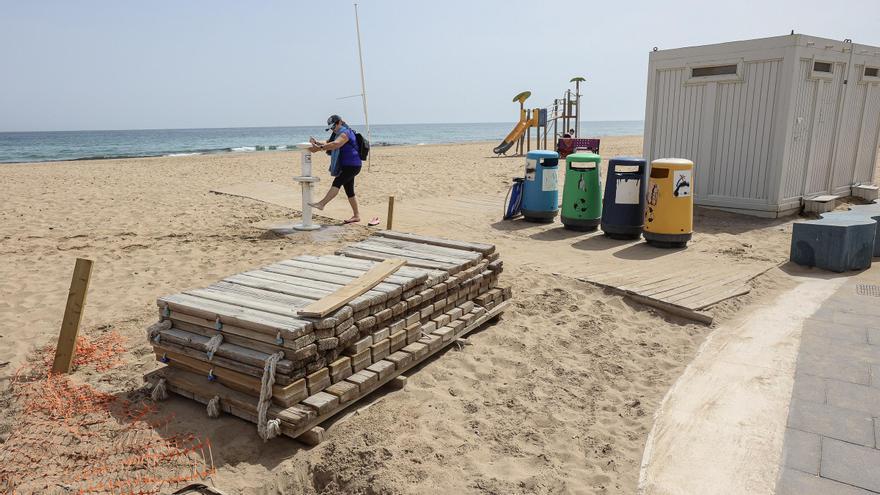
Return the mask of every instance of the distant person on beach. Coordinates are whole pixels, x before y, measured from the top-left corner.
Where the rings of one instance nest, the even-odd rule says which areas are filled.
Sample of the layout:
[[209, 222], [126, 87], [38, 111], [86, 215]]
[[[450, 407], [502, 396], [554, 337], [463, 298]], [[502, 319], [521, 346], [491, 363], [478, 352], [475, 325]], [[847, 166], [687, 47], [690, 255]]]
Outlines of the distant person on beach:
[[332, 115], [327, 119], [328, 131], [332, 131], [331, 138], [328, 142], [317, 141], [314, 137], [309, 138], [312, 145], [311, 152], [331, 151], [331, 162], [330, 171], [334, 179], [331, 187], [321, 201], [308, 204], [321, 211], [339, 192], [340, 188], [344, 188], [354, 215], [344, 223], [355, 223], [360, 222], [358, 203], [355, 194], [355, 177], [360, 173], [362, 164], [354, 131], [337, 115]]
[[575, 137], [576, 134], [574, 129], [569, 129], [568, 133], [569, 135], [569, 137]]

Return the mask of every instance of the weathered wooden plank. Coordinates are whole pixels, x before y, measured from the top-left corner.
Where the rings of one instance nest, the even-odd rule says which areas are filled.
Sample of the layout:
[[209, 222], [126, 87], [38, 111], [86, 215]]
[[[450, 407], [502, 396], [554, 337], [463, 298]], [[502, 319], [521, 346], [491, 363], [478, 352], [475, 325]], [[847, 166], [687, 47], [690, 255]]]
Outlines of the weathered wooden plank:
[[[200, 402], [205, 403], [215, 396], [220, 397], [221, 408], [225, 403], [252, 414], [251, 416], [242, 418], [256, 424], [256, 407], [258, 401], [249, 395], [231, 389], [217, 382], [211, 382], [193, 373], [186, 371], [169, 367], [166, 367], [144, 376], [146, 381], [155, 382], [161, 377], [165, 378], [171, 387], [178, 387], [190, 394]], [[267, 417], [271, 419], [281, 419], [283, 433], [286, 425], [288, 430], [304, 422], [305, 416], [296, 413], [293, 408], [281, 408], [275, 405], [269, 405]]]
[[[314, 287], [325, 287], [329, 290], [335, 291], [363, 275], [353, 277], [337, 275], [324, 272], [317, 272], [293, 266], [283, 263], [277, 263], [264, 268], [264, 269], [271, 268], [279, 273], [282, 273], [293, 276], [299, 279], [307, 280], [318, 284]], [[389, 284], [382, 280], [370, 289], [371, 294], [373, 291], [386, 294], [387, 297], [393, 297], [401, 294], [403, 290], [401, 286], [393, 284]]]
[[[262, 367], [270, 355], [266, 353], [223, 341], [218, 347], [214, 357], [220, 356], [226, 358], [256, 367]], [[210, 339], [204, 336], [177, 328], [172, 328], [165, 330], [160, 330], [159, 334], [162, 341], [166, 340], [176, 344], [185, 346], [203, 352], [202, 357], [207, 360], [205, 346]], [[277, 371], [288, 374], [293, 371], [294, 365], [290, 360], [282, 359], [277, 364]]]
[[[224, 326], [220, 333], [224, 334], [224, 341], [270, 354], [280, 351], [285, 352], [285, 358], [295, 362], [301, 362], [312, 359], [316, 356], [316, 351], [309, 351], [305, 348], [312, 344], [316, 339], [314, 334], [308, 334], [293, 342], [302, 342], [302, 345], [294, 349], [297, 344], [282, 341], [282, 346], [278, 346], [274, 338], [255, 332], [246, 333], [244, 337], [237, 333], [230, 332], [230, 328], [237, 328], [230, 326]], [[172, 313], [169, 319], [172, 323], [173, 327], [203, 336], [210, 337], [218, 333], [213, 327], [194, 324], [180, 318], [189, 316]]]
[[[337, 253], [349, 257], [377, 261], [384, 261], [390, 259], [400, 259], [401, 256], [387, 254], [350, 247], [346, 247], [337, 251]], [[453, 274], [461, 270], [460, 266], [448, 263], [442, 263], [404, 256], [402, 258], [406, 260], [409, 265], [436, 270], [443, 270]]]
[[748, 285], [744, 284], [737, 287], [731, 287], [725, 292], [711, 294], [711, 296], [700, 299], [690, 299], [678, 302], [682, 305], [695, 310], [703, 310], [708, 308], [723, 301], [749, 293], [751, 289]]
[[[280, 261], [279, 264], [308, 271], [310, 276], [323, 277], [328, 274], [335, 276], [330, 281], [338, 281], [344, 284], [353, 279], [362, 275], [369, 269], [353, 269], [326, 265], [303, 260], [294, 259], [290, 260]], [[388, 284], [397, 285], [403, 290], [409, 289], [418, 285], [415, 279], [392, 274], [387, 277], [378, 287]], [[343, 282], [343, 278], [348, 280]]]
[[250, 309], [184, 294], [177, 294], [160, 297], [156, 304], [162, 307], [167, 305], [170, 310], [212, 320], [219, 320], [224, 323], [230, 323], [240, 327], [247, 328], [274, 336], [280, 332], [282, 337], [286, 339], [295, 339], [304, 335], [312, 330], [313, 324], [306, 320], [285, 317], [278, 315]]
[[[210, 370], [219, 382], [237, 391], [254, 396], [254, 401], [258, 399], [261, 388], [261, 379], [225, 368], [214, 366], [178, 353], [166, 352], [169, 366], [178, 367], [203, 377], [205, 377]], [[277, 384], [273, 386], [273, 402], [282, 406], [288, 407], [306, 398], [308, 394], [304, 379], [299, 379], [286, 386], [282, 386]], [[161, 362], [162, 356], [156, 354], [156, 360]]]
[[351, 300], [366, 292], [377, 283], [406, 263], [404, 260], [387, 260], [373, 268], [360, 277], [336, 292], [321, 300], [298, 311], [299, 315], [311, 317], [321, 317], [333, 311], [346, 304]]
[[[222, 367], [243, 373], [255, 377], [261, 378], [263, 373], [263, 369], [219, 356], [215, 356], [211, 362], [213, 363], [215, 368]], [[165, 341], [166, 342], [153, 343], [154, 353], [161, 355], [169, 352], [181, 354], [199, 360], [203, 358], [204, 352], [180, 345]], [[301, 376], [290, 376], [276, 372], [276, 382], [280, 385], [288, 385], [297, 379], [301, 378]]]
[[[294, 274], [295, 270], [283, 265], [272, 265], [261, 268], [261, 271], [269, 272], [284, 275], [289, 278], [288, 283], [314, 289], [320, 291], [325, 291], [328, 293], [332, 293], [338, 290], [344, 285], [301, 278]], [[371, 288], [364, 296], [370, 298], [374, 304], [378, 301], [383, 301], [390, 296], [383, 292], [377, 291]]]
[[214, 284], [206, 288], [186, 290], [183, 294], [194, 296], [209, 300], [281, 316], [300, 319], [295, 307], [287, 307], [268, 301], [260, 299], [244, 292], [244, 288], [240, 289], [236, 289], [234, 285]]
[[369, 237], [369, 242], [386, 245], [398, 248], [419, 252], [424, 252], [457, 259], [473, 261], [481, 260], [483, 257], [481, 253], [473, 251], [450, 248], [439, 246], [378, 236]]
[[747, 274], [740, 273], [732, 275], [728, 274], [715, 276], [704, 280], [702, 284], [698, 284], [689, 288], [685, 288], [674, 291], [659, 294], [660, 298], [672, 303], [679, 304], [678, 301], [690, 298], [697, 295], [706, 294], [716, 291], [722, 286], [747, 277]]
[[722, 273], [703, 277], [694, 277], [693, 275], [680, 277], [680, 283], [641, 294], [670, 302], [675, 302], [679, 299], [689, 297], [689, 295], [698, 294], [713, 290], [729, 276], [729, 274]]
[[[316, 256], [302, 255], [293, 260], [300, 260], [328, 266], [346, 268], [363, 272], [368, 270], [378, 263], [374, 261], [348, 258], [343, 256], [333, 255]], [[393, 275], [396, 276], [415, 279], [416, 283], [424, 283], [429, 277], [443, 272], [432, 272], [428, 270], [407, 266], [403, 266]]]
[[446, 239], [415, 234], [389, 230], [384, 230], [377, 233], [377, 235], [389, 238], [416, 242], [433, 245], [480, 252], [484, 255], [492, 254], [495, 250], [495, 246], [490, 244], [474, 242], [470, 242]]
[[[260, 270], [244, 272], [241, 276], [247, 276], [269, 280], [278, 283], [286, 284], [284, 289], [287, 293], [314, 300], [319, 300], [333, 291], [299, 285], [297, 280], [292, 280], [289, 276], [279, 273]], [[374, 294], [365, 294], [349, 302], [349, 304], [355, 312], [364, 309], [368, 309], [374, 302], [374, 296], [378, 296], [381, 294], [378, 293]], [[386, 297], [382, 294], [381, 297]]]
[[77, 258], [75, 264], [55, 354], [52, 369], [52, 373], [68, 373], [72, 365], [76, 349], [79, 327], [81, 322], [92, 269], [92, 260]]
[[394, 255], [403, 256], [437, 262], [448, 263], [461, 266], [463, 268], [468, 268], [476, 264], [476, 260], [464, 260], [460, 258], [445, 256], [419, 251], [407, 249], [403, 249], [381, 243], [373, 242], [369, 240], [362, 241], [351, 246], [355, 248]]
[[[226, 336], [246, 341], [247, 345], [258, 342], [264, 345], [269, 345], [273, 348], [279, 347], [278, 341], [275, 335], [271, 335], [235, 325], [224, 323], [219, 331]], [[172, 321], [174, 326], [185, 325], [179, 327], [189, 331], [196, 331], [192, 328], [200, 328], [195, 332], [204, 335], [212, 335], [217, 332], [216, 320], [210, 320], [187, 314], [171, 311], [166, 318]], [[292, 352], [297, 350], [314, 340], [314, 334], [310, 332], [296, 339], [281, 339], [280, 347]]]

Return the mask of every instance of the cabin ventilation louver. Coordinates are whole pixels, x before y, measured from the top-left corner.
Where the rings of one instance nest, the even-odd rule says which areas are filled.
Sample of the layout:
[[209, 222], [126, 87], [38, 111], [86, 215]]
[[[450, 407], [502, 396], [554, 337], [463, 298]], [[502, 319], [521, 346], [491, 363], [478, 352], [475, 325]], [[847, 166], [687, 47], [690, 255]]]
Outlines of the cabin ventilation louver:
[[704, 77], [724, 75], [733, 75], [737, 74], [737, 64], [731, 64], [729, 65], [723, 65], [692, 68], [692, 72], [691, 76], [695, 78], [698, 77]]
[[832, 64], [827, 62], [817, 62], [819, 61], [813, 63], [813, 72], [833, 73]]
[[865, 67], [864, 72], [864, 76], [869, 77], [880, 77], [880, 68], [872, 67]]

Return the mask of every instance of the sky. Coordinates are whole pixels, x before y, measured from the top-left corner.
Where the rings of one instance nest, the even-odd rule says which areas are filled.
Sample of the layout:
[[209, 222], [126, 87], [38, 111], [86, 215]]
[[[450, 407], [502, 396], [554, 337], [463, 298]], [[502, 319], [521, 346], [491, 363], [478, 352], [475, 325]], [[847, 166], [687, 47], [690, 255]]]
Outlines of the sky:
[[[360, 98], [338, 99], [361, 92], [353, 3], [334, 1], [297, 1], [153, 0], [145, 2], [96, 1], [0, 0], [0, 131], [88, 130], [321, 125], [330, 113], [337, 113], [354, 125], [364, 123]], [[510, 101], [519, 91], [532, 90], [529, 107], [543, 107], [562, 96], [573, 76], [584, 76], [582, 120], [643, 120], [648, 54], [653, 47], [668, 48], [788, 34], [792, 29], [799, 33], [880, 46], [880, 3], [876, 0], [852, 0], [840, 5], [817, 0], [717, 1], [555, 1], [361, 0], [359, 11], [370, 119], [373, 124], [423, 123], [512, 122], [518, 118], [518, 105]]]

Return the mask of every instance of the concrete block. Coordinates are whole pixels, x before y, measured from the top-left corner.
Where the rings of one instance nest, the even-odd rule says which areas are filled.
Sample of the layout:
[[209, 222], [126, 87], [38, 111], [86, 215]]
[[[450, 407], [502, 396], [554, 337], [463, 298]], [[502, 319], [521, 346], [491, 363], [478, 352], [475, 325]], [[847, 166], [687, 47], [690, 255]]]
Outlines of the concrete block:
[[822, 195], [809, 198], [804, 198], [804, 212], [809, 213], [821, 213], [833, 211], [836, 206], [837, 200], [840, 197], [833, 195]]
[[821, 447], [819, 435], [790, 428], [786, 428], [783, 452], [783, 465], [795, 469], [815, 475], [819, 473]]
[[875, 236], [873, 254], [874, 257], [880, 257], [880, 203], [876, 202], [868, 205], [858, 205], [851, 207], [851, 211], [855, 213], [861, 214], [876, 221], [877, 225], [875, 229]]
[[858, 446], [837, 440], [827, 438], [823, 439], [820, 475], [830, 479], [876, 492], [880, 490], [880, 450]]
[[862, 184], [857, 185], [853, 185], [851, 189], [851, 195], [855, 196], [867, 201], [874, 201], [880, 198], [880, 187], [874, 185]]
[[869, 414], [828, 405], [793, 399], [790, 405], [788, 423], [789, 427], [808, 432], [816, 433], [820, 435], [866, 446], [873, 447], [874, 443], [874, 433], [873, 420]]
[[790, 260], [799, 265], [812, 266], [837, 272], [866, 269], [871, 266], [871, 259], [874, 247], [874, 240], [877, 222], [868, 218], [848, 215], [826, 216], [819, 220], [795, 223], [793, 227], [790, 251]]

